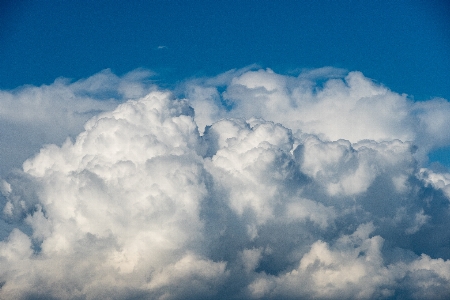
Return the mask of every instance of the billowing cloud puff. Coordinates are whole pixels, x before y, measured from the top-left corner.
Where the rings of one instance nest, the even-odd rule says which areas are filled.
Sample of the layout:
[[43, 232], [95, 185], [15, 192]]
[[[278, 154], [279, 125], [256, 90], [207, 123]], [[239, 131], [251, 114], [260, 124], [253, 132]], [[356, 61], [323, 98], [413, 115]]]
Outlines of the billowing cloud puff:
[[300, 131], [316, 135], [323, 140], [335, 141], [341, 139], [356, 142], [367, 139], [379, 142], [392, 140], [411, 141], [419, 147], [420, 160], [431, 149], [450, 144], [450, 136], [447, 130], [442, 130], [449, 121], [450, 103], [442, 98], [423, 102], [413, 102], [404, 94], [398, 94], [372, 81], [359, 72], [351, 72], [346, 75], [343, 70], [324, 68], [305, 72], [296, 77], [280, 75], [270, 70], [239, 70], [222, 75], [212, 79], [194, 80], [187, 84], [186, 93], [196, 111], [196, 120], [201, 130], [213, 120], [224, 118], [245, 118], [258, 117], [282, 124], [295, 132]]
[[84, 123], [93, 116], [103, 111], [112, 110], [122, 101], [141, 97], [148, 93], [151, 85], [147, 78], [152, 74], [147, 71], [139, 70], [128, 73], [121, 77], [116, 76], [109, 70], [105, 70], [89, 78], [71, 83], [68, 79], [59, 78], [52, 84], [39, 87], [25, 86], [9, 91], [0, 91], [0, 124], [2, 131], [0, 138], [0, 175], [5, 175], [11, 168], [20, 166], [24, 160], [39, 151], [43, 144], [55, 143], [60, 145], [69, 136], [74, 137], [83, 130]]
[[[442, 130], [446, 123], [449, 103], [443, 99], [417, 103], [372, 82], [356, 71], [341, 77], [342, 71], [328, 68], [310, 71], [297, 77], [280, 75], [268, 70], [234, 70], [214, 78], [188, 81], [175, 92], [165, 91], [134, 81], [116, 80], [125, 92], [122, 96], [131, 99], [110, 110], [100, 105], [101, 112], [89, 119], [77, 136], [59, 145], [49, 144], [23, 163], [23, 168], [3, 177], [0, 183], [3, 221], [0, 245], [0, 298], [5, 299], [294, 299], [446, 299], [450, 294], [450, 209], [450, 174], [427, 170], [421, 163], [429, 149], [449, 144], [448, 138]], [[114, 76], [107, 72], [78, 83], [61, 83], [65, 90], [79, 84], [92, 95], [103, 94], [104, 84], [94, 85], [97, 76]], [[104, 102], [90, 100], [84, 103], [86, 110]], [[63, 127], [60, 131], [70, 135], [75, 132]], [[181, 90], [185, 98], [176, 96]]]

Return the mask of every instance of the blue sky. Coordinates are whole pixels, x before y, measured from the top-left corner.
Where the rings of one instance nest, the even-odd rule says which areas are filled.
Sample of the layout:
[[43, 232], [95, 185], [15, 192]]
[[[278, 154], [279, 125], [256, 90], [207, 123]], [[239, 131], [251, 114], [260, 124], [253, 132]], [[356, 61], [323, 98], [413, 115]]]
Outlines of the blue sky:
[[437, 96], [450, 99], [450, 86], [447, 74], [450, 69], [450, 57], [449, 6], [443, 1], [206, 1], [166, 1], [3, 1], [1, 19], [0, 87], [10, 89], [25, 84], [49, 84], [60, 76], [76, 79], [85, 78], [107, 67], [120, 75], [141, 66], [157, 72], [164, 83], [170, 83], [193, 76], [216, 74], [255, 63], [282, 73], [294, 72], [299, 69], [329, 66], [361, 71], [368, 77], [380, 82], [400, 93], [406, 93], [419, 100]]
[[0, 299], [450, 299], [450, 289], [450, 9], [446, 1], [161, 1], [21, 1], [0, 1]]

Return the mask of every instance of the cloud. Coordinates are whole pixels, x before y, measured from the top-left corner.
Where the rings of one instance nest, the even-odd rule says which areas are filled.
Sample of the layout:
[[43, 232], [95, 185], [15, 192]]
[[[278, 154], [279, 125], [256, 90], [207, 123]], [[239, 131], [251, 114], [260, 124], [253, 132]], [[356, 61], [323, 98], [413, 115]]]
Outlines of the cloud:
[[0, 91], [0, 123], [2, 130], [0, 137], [0, 175], [5, 175], [12, 167], [20, 167], [22, 162], [39, 151], [43, 144], [61, 144], [69, 136], [74, 137], [83, 130], [84, 123], [93, 116], [103, 111], [113, 110], [121, 101], [141, 97], [148, 93], [151, 85], [147, 78], [152, 74], [143, 70], [136, 70], [119, 78], [109, 70], [105, 70], [89, 78], [73, 82], [63, 78], [58, 79], [50, 85], [44, 85], [40, 87], [30, 86], [25, 86], [9, 91]]
[[427, 151], [450, 144], [450, 138], [446, 130], [442, 130], [449, 119], [450, 103], [442, 98], [421, 102], [414, 102], [404, 94], [398, 94], [381, 85], [375, 83], [359, 72], [350, 72], [346, 74], [341, 69], [327, 68], [306, 71], [295, 77], [277, 74], [269, 69], [247, 70], [242, 73], [236, 73], [228, 77], [220, 77], [220, 82], [209, 79], [203, 81], [193, 80], [188, 86], [187, 95], [196, 111], [196, 120], [202, 132], [203, 127], [220, 118], [245, 118], [258, 117], [282, 124], [295, 132], [300, 131], [315, 135], [324, 140], [334, 141], [344, 139], [354, 143], [365, 139], [374, 140], [378, 142], [397, 139], [411, 142], [419, 147], [418, 158], [424, 161]]
[[[103, 103], [100, 99], [111, 99], [111, 109], [102, 106], [78, 131], [62, 126], [61, 132], [75, 137], [59, 144], [47, 144], [23, 163], [23, 168], [4, 176], [0, 183], [2, 207], [2, 232], [0, 243], [0, 298], [11, 299], [129, 299], [133, 298], [150, 299], [374, 299], [446, 299], [450, 294], [449, 174], [429, 170], [421, 163], [428, 150], [449, 143], [442, 130], [445, 126], [447, 101], [440, 99], [416, 103], [373, 82], [356, 71], [342, 76], [342, 70], [327, 68], [307, 71], [296, 77], [281, 75], [269, 70], [233, 70], [213, 78], [202, 78], [186, 82], [174, 91], [163, 91], [145, 81], [144, 73], [131, 73], [120, 78], [107, 71], [75, 83], [64, 81], [49, 86], [24, 88], [37, 94], [58, 88], [66, 95], [85, 95], [75, 101], [87, 111]], [[47, 104], [42, 115], [48, 125], [63, 121], [53, 117], [54, 105]], [[19, 124], [38, 122], [38, 116], [30, 115]], [[37, 103], [35, 97], [25, 103]]]

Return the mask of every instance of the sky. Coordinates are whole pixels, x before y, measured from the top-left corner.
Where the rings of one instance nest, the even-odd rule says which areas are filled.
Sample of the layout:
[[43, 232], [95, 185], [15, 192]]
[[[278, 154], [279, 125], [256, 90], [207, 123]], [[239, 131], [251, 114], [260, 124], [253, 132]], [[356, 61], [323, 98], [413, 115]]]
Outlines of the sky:
[[442, 1], [24, 1], [2, 1], [0, 7], [0, 298], [9, 299], [446, 299], [450, 298], [450, 130], [450, 4]]
[[11, 89], [26, 84], [49, 84], [59, 77], [82, 79], [109, 67], [115, 74], [123, 74], [137, 68], [147, 68], [158, 73], [158, 78], [165, 83], [171, 83], [199, 75], [212, 76], [236, 68], [244, 67], [255, 63], [282, 73], [296, 72], [300, 69], [330, 66], [358, 71], [400, 93], [406, 93], [419, 100], [435, 97], [450, 98], [449, 82], [445, 75], [450, 67], [450, 37], [448, 19], [450, 7], [443, 1], [322, 1], [313, 4], [308, 1], [216, 1], [108, 1], [51, 1], [50, 2], [24, 1], [2, 1], [1, 55], [0, 88]]

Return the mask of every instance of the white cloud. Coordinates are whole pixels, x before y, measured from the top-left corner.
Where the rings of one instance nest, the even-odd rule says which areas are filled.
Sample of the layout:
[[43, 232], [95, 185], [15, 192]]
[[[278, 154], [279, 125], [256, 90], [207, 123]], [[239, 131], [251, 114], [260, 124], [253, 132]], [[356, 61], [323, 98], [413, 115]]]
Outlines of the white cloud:
[[[344, 78], [333, 78], [325, 82], [323, 87], [316, 86], [302, 75], [297, 78], [277, 74], [269, 70], [250, 71], [231, 79], [222, 95], [223, 99], [233, 104], [234, 108], [226, 115], [248, 118], [255, 116], [281, 123], [294, 130], [300, 129], [309, 133], [317, 134], [331, 140], [346, 139], [355, 142], [363, 139], [388, 140], [397, 138], [403, 140], [411, 140], [415, 138], [412, 126], [414, 125], [408, 117], [409, 103], [405, 95], [399, 95], [382, 86], [378, 86], [358, 72], [351, 72]], [[372, 113], [377, 110], [377, 114]], [[196, 104], [194, 100], [194, 109]]]
[[433, 171], [426, 168], [421, 168], [419, 173], [419, 177], [423, 180], [429, 185], [433, 186], [433, 188], [442, 190], [447, 196], [450, 200], [450, 174], [448, 173], [438, 173]]
[[[446, 299], [450, 294], [449, 174], [441, 174], [421, 167], [415, 144], [424, 156], [430, 148], [447, 144], [447, 137], [440, 131], [445, 126], [447, 101], [441, 100], [417, 103], [374, 83], [356, 71], [341, 78], [342, 70], [328, 68], [308, 71], [295, 78], [274, 73], [270, 70], [233, 70], [214, 78], [198, 79], [179, 86], [188, 99], [177, 99], [172, 92], [159, 90], [145, 81], [145, 73], [131, 73], [119, 78], [107, 71], [75, 83], [60, 81], [50, 86], [24, 88], [30, 99], [16, 105], [30, 104], [28, 118], [12, 113], [6, 117], [20, 124], [64, 124], [63, 117], [52, 119], [54, 111], [89, 112], [96, 106], [100, 110], [81, 127], [60, 127], [61, 134], [77, 136], [58, 145], [49, 144], [23, 163], [23, 170], [12, 172], [0, 181], [2, 207], [0, 253], [0, 299], [48, 298], [67, 299], [168, 299], [263, 298], [371, 299], [375, 298]], [[62, 99], [73, 97], [74, 105], [70, 110], [54, 98], [28, 95], [54, 94], [57, 87]], [[2, 93], [22, 99], [18, 91]], [[41, 107], [35, 103], [45, 98], [47, 104]], [[109, 110], [124, 98], [132, 99]], [[44, 111], [33, 116], [33, 107]], [[98, 99], [114, 99], [103, 103]]]
[[43, 144], [61, 144], [69, 136], [74, 137], [83, 130], [84, 123], [93, 116], [101, 112], [113, 109], [122, 101], [141, 97], [148, 93], [151, 85], [147, 78], [152, 74], [147, 71], [137, 70], [120, 77], [116, 76], [109, 70], [105, 70], [88, 78], [74, 82], [62, 78], [58, 79], [52, 84], [38, 87], [32, 86], [25, 86], [9, 91], [0, 91], [0, 123], [2, 130], [0, 137], [0, 175], [4, 176], [13, 167], [20, 167], [22, 162], [29, 157], [39, 151]]
[[315, 70], [306, 70], [297, 77], [276, 74], [271, 69], [228, 73], [229, 76], [218, 76], [215, 80], [193, 81], [188, 85], [191, 91], [188, 95], [197, 114], [196, 120], [202, 132], [204, 126], [223, 118], [244, 118], [259, 117], [282, 124], [295, 133], [299, 130], [316, 135], [323, 140], [335, 141], [341, 139], [356, 142], [367, 139], [374, 140], [379, 142], [397, 139], [411, 142], [420, 147], [417, 156], [422, 162], [430, 149], [450, 144], [450, 138], [445, 127], [449, 120], [450, 103], [442, 98], [421, 102], [413, 102], [407, 95], [394, 92], [383, 86], [375, 83], [359, 72], [350, 72], [346, 75], [342, 69], [323, 68]]

